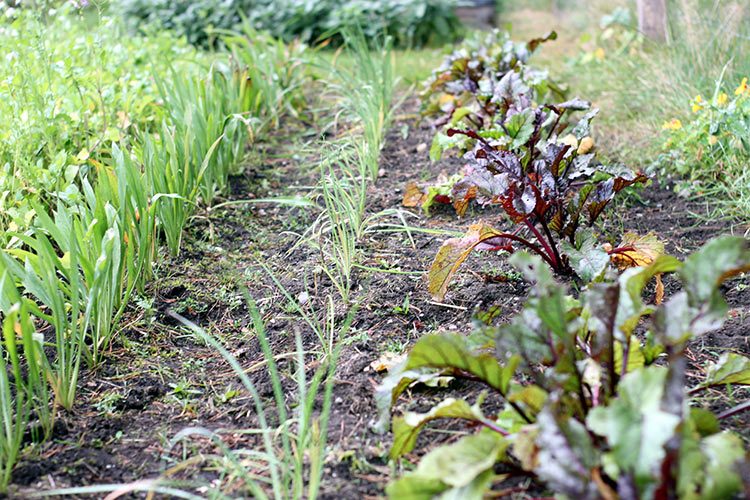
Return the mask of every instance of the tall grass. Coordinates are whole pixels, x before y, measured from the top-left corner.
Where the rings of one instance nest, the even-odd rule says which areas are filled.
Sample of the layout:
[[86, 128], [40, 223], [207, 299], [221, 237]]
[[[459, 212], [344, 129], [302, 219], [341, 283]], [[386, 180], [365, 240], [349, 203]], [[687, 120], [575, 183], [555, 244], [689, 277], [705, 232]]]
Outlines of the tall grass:
[[[685, 117], [690, 111], [686, 103], [696, 95], [711, 95], [726, 65], [725, 81], [738, 82], [750, 73], [750, 9], [738, 2], [725, 2], [714, 0], [674, 0], [669, 3], [669, 40], [665, 45], [644, 40], [641, 50], [606, 55], [600, 63], [583, 66], [572, 66], [566, 75], [576, 93], [590, 97], [602, 110], [599, 130], [602, 142], [635, 166], [641, 166], [649, 161], [644, 152], [653, 155], [663, 142], [660, 136], [661, 126], [666, 120], [676, 117]], [[591, 8], [587, 2], [566, 3], [564, 16], [574, 16]], [[595, 2], [600, 10], [606, 5], [613, 7], [623, 2]], [[597, 19], [589, 19], [588, 30], [597, 30]], [[634, 23], [629, 29], [635, 29]]]
[[246, 106], [252, 116], [260, 120], [259, 131], [280, 126], [280, 117], [286, 114], [296, 117], [304, 100], [303, 85], [307, 79], [306, 68], [311, 59], [307, 47], [297, 41], [287, 44], [253, 28], [249, 22], [245, 22], [238, 31], [219, 31], [223, 42], [231, 53], [234, 60], [246, 69], [244, 76], [250, 83]]

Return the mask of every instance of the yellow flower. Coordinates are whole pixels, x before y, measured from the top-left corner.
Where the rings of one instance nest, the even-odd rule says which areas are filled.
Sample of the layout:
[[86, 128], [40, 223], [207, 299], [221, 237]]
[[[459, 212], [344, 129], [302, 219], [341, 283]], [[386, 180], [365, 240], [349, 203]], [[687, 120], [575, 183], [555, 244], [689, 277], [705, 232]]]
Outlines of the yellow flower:
[[736, 89], [735, 91], [735, 95], [740, 95], [748, 91], [748, 78], [746, 77], [744, 78], [743, 78], [740, 84]]
[[604, 60], [605, 56], [605, 51], [601, 46], [594, 51], [594, 55], [596, 59], [600, 61]]
[[718, 137], [714, 135], [711, 135], [708, 140], [709, 144], [709, 145], [713, 146], [714, 145], [718, 142]]
[[703, 109], [703, 104], [702, 106], [703, 101], [702, 97], [698, 94], [694, 99], [692, 105], [692, 112], [695, 113]]
[[718, 95], [716, 100], [718, 105], [722, 106], [726, 104], [728, 100], [728, 97], [726, 93], [723, 92]]
[[682, 128], [682, 124], [680, 120], [675, 118], [670, 121], [663, 124], [662, 129], [669, 130], [678, 130]]

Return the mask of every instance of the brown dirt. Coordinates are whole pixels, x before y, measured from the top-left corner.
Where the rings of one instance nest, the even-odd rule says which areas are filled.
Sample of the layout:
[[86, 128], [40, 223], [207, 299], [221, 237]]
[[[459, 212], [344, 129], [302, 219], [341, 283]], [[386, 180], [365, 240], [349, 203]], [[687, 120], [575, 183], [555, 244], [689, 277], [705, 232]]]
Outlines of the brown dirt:
[[[169, 442], [185, 426], [213, 429], [245, 429], [257, 424], [251, 398], [245, 393], [221, 398], [240, 386], [229, 365], [214, 351], [178, 325], [168, 312], [178, 312], [218, 337], [243, 365], [263, 397], [272, 398], [270, 382], [241, 291], [247, 287], [263, 314], [274, 353], [294, 352], [294, 328], [300, 328], [305, 344], [314, 349], [318, 339], [303, 325], [260, 264], [268, 265], [294, 298], [306, 289], [310, 295], [309, 307], [320, 307], [335, 290], [318, 270], [319, 254], [305, 246], [293, 247], [317, 215], [312, 211], [264, 205], [235, 205], [194, 221], [180, 258], [167, 260], [160, 268], [147, 297], [132, 307], [118, 341], [100, 371], [82, 373], [78, 405], [71, 414], [61, 413], [54, 438], [35, 457], [24, 460], [13, 474], [15, 497], [50, 488], [126, 482], [159, 475], [179, 461], [183, 451], [189, 454], [213, 449], [204, 438], [171, 448]], [[327, 498], [362, 498], [381, 495], [392, 473], [386, 459], [390, 437], [373, 434], [367, 425], [376, 413], [371, 389], [383, 378], [369, 367], [384, 351], [403, 352], [423, 334], [437, 330], [470, 331], [473, 314], [498, 306], [501, 320], [517, 310], [527, 291], [525, 283], [513, 279], [483, 280], [481, 275], [501, 276], [510, 267], [494, 255], [475, 255], [451, 286], [445, 305], [431, 302], [420, 275], [357, 271], [353, 294], [360, 305], [337, 370], [329, 442], [332, 448], [324, 475], [323, 496]], [[700, 209], [666, 189], [649, 188], [614, 209], [603, 233], [617, 235], [623, 230], [656, 231], [668, 244], [668, 251], [682, 257], [715, 235], [748, 229], [718, 222], [699, 223], [689, 213]], [[403, 120], [390, 132], [382, 160], [383, 175], [368, 195], [370, 214], [398, 207], [406, 181], [433, 178], [442, 170], [453, 171], [461, 164], [455, 159], [432, 164], [427, 157], [432, 131]], [[317, 179], [315, 164], [295, 156], [302, 138], [267, 144], [259, 166], [234, 179], [230, 200], [303, 193]], [[371, 232], [362, 243], [363, 266], [418, 272], [426, 269], [444, 237], [413, 232], [413, 245], [404, 233]], [[725, 327], [691, 345], [694, 367], [728, 349], [749, 355], [750, 279], [740, 276], [724, 287], [733, 313]], [[500, 223], [501, 217], [491, 210], [475, 211], [460, 220], [446, 208], [429, 217], [409, 218], [410, 225], [423, 228], [461, 230], [478, 217]], [[444, 390], [414, 390], [403, 399], [400, 409], [424, 409], [445, 396]], [[418, 443], [419, 454], [446, 435], [426, 431]], [[449, 390], [474, 400], [479, 388], [467, 383], [458, 383]], [[252, 445], [245, 435], [229, 432], [223, 437], [230, 446]], [[727, 399], [714, 395], [705, 401], [716, 408], [727, 406]], [[213, 474], [192, 468], [186, 477], [212, 479]], [[286, 357], [278, 361], [281, 373], [287, 375], [294, 367]], [[736, 429], [748, 425], [746, 415], [726, 423]], [[293, 381], [285, 375], [283, 384], [292, 398]], [[409, 296], [409, 310], [398, 310]]]

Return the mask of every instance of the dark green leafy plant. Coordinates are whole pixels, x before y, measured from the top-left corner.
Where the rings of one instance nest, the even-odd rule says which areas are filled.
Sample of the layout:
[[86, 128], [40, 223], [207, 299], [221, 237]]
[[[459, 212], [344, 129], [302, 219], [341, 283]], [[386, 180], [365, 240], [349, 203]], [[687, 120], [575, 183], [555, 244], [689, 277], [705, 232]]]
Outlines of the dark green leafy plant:
[[390, 36], [398, 46], [419, 46], [431, 43], [445, 43], [456, 39], [462, 28], [454, 12], [454, 0], [385, 0], [379, 1], [357, 0], [353, 1], [333, 0], [314, 1], [292, 0], [283, 1], [263, 0], [127, 0], [121, 4], [125, 15], [134, 25], [153, 24], [173, 30], [186, 37], [191, 43], [203, 46], [213, 45], [218, 39], [210, 34], [213, 29], [234, 29], [245, 18], [257, 29], [270, 32], [273, 36], [288, 41], [296, 39], [309, 43], [330, 39], [335, 43], [343, 42], [340, 31], [347, 28], [362, 27], [368, 39], [382, 35]]
[[548, 105], [543, 108], [528, 108], [510, 117], [504, 126], [503, 135], [488, 139], [471, 130], [449, 129], [448, 136], [463, 135], [476, 141], [475, 148], [464, 156], [467, 162], [464, 177], [453, 186], [451, 198], [459, 214], [463, 213], [470, 201], [474, 200], [482, 206], [499, 205], [516, 228], [512, 231], [499, 231], [480, 222], [472, 226], [464, 237], [446, 240], [436, 256], [429, 273], [429, 291], [441, 300], [455, 271], [475, 248], [512, 252], [521, 247], [537, 254], [559, 275], [592, 274], [589, 258], [597, 258], [606, 264], [607, 254], [594, 248], [593, 234], [581, 231], [582, 225], [592, 226], [617, 193], [630, 185], [647, 181], [646, 176], [623, 167], [603, 165], [596, 159], [590, 134], [590, 121], [599, 110], [591, 110], [572, 127], [559, 125], [566, 112], [588, 109], [588, 103], [575, 99], [555, 106]]
[[[383, 381], [376, 395], [381, 412], [380, 431], [388, 419], [389, 409], [403, 391], [413, 383], [447, 375], [479, 381], [504, 402], [504, 408], [494, 417], [482, 412], [483, 396], [473, 404], [450, 398], [426, 413], [409, 412], [393, 419], [394, 444], [390, 456], [396, 459], [413, 450], [420, 429], [434, 419], [459, 418], [481, 427], [481, 431], [427, 453], [416, 469], [388, 486], [391, 498], [426, 498], [445, 493], [479, 499], [495, 482], [494, 468], [501, 461], [510, 475], [530, 473], [554, 492], [569, 498], [729, 498], [743, 488], [737, 466], [746, 459], [742, 440], [733, 433], [720, 430], [721, 418], [747, 409], [747, 403], [718, 415], [695, 405], [686, 389], [686, 345], [693, 339], [720, 328], [729, 309], [718, 288], [727, 278], [750, 269], [750, 244], [743, 238], [724, 237], [713, 240], [682, 262], [670, 256], [660, 256], [650, 266], [634, 268], [590, 286], [578, 298], [567, 295], [540, 257], [524, 253], [513, 255], [512, 262], [534, 286], [524, 309], [506, 325], [481, 329], [468, 337], [452, 334], [431, 335], [421, 339], [398, 367]], [[698, 388], [750, 383], [750, 359], [729, 353], [710, 366]], [[684, 287], [658, 308], [642, 301], [645, 284], [657, 273], [676, 272]]]

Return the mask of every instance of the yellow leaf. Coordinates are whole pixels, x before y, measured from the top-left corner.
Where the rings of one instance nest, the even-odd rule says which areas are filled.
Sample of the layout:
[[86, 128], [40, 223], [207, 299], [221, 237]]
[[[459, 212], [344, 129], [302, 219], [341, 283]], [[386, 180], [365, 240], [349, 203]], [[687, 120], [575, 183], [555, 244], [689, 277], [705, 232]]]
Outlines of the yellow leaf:
[[594, 147], [594, 141], [592, 137], [587, 136], [581, 139], [580, 144], [577, 151], [578, 154], [586, 154], [590, 152]]
[[610, 250], [610, 258], [613, 264], [622, 270], [632, 267], [647, 266], [659, 256], [664, 254], [664, 244], [652, 231], [643, 236], [633, 232], [628, 232], [623, 235], [623, 239], [616, 249]]
[[369, 365], [371, 369], [377, 372], [381, 372], [389, 370], [394, 366], [400, 363], [406, 358], [406, 354], [398, 354], [391, 352], [384, 352], [378, 359], [374, 361]]
[[84, 162], [88, 159], [90, 155], [89, 151], [85, 148], [84, 148], [77, 154], [76, 159], [80, 162]]
[[572, 148], [570, 149], [574, 149], [578, 148], [578, 141], [575, 135], [571, 134], [569, 134], [560, 139], [560, 143], [566, 145], [568, 145]]
[[428, 273], [428, 290], [435, 300], [442, 301], [447, 291], [448, 284], [459, 267], [478, 245], [493, 238], [501, 238], [506, 234], [491, 227], [483, 222], [479, 222], [470, 226], [466, 234], [459, 238], [452, 238], [445, 241], [437, 253]]
[[424, 200], [425, 195], [415, 182], [409, 182], [406, 187], [402, 202], [402, 205], [406, 207], [417, 207], [421, 206]]

